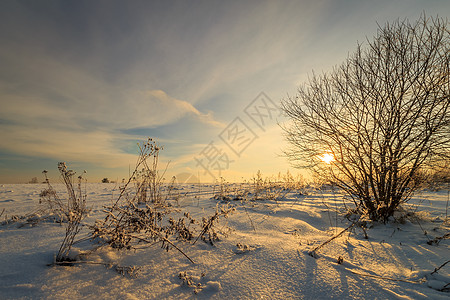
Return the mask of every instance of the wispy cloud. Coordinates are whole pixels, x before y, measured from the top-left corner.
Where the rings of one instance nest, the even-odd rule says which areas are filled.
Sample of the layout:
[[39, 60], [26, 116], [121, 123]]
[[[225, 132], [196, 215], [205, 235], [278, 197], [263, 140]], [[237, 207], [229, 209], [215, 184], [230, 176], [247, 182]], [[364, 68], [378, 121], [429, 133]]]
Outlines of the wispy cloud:
[[44, 53], [37, 51], [33, 57], [24, 54], [22, 48], [15, 51], [8, 51], [4, 48], [0, 53], [0, 58], [6, 62], [0, 76], [0, 94], [2, 105], [0, 112], [0, 121], [2, 125], [0, 149], [14, 153], [34, 157], [43, 157], [67, 160], [82, 161], [107, 167], [125, 166], [134, 161], [134, 157], [117, 146], [127, 142], [135, 144], [137, 137], [124, 134], [124, 130], [135, 128], [154, 128], [178, 122], [184, 117], [211, 127], [224, 127], [222, 123], [214, 119], [212, 112], [202, 113], [189, 102], [172, 97], [162, 90], [151, 90], [145, 91], [135, 90], [131, 87], [117, 86], [98, 76], [94, 76], [83, 67], [63, 60], [53, 59]]
[[[143, 100], [148, 102], [149, 106], [145, 105], [151, 111], [154, 107], [156, 115], [155, 121], [158, 125], [162, 125], [168, 122], [173, 122], [187, 115], [192, 116], [196, 118], [207, 125], [214, 126], [220, 128], [225, 127], [225, 124], [214, 119], [213, 112], [202, 113], [189, 102], [171, 97], [161, 90], [153, 90], [143, 93]], [[145, 124], [145, 120], [140, 120], [141, 124]], [[147, 124], [150, 126], [153, 124]]]
[[0, 149], [18, 154], [36, 157], [56, 158], [66, 160], [83, 161], [108, 167], [126, 166], [135, 159], [117, 146], [127, 141], [135, 143], [136, 136], [132, 136], [122, 133], [122, 129], [138, 127], [155, 127], [176, 122], [184, 117], [192, 118], [208, 126], [223, 127], [224, 125], [214, 119], [211, 113], [203, 114], [188, 102], [171, 97], [161, 90], [151, 91], [134, 93], [134, 97], [128, 96], [126, 100], [113, 103], [105, 103], [92, 101], [90, 106], [82, 102], [78, 103], [70, 101], [64, 105], [30, 95], [15, 95], [4, 93], [2, 97], [6, 100], [0, 112], [0, 119], [2, 123], [2, 129], [0, 133]]

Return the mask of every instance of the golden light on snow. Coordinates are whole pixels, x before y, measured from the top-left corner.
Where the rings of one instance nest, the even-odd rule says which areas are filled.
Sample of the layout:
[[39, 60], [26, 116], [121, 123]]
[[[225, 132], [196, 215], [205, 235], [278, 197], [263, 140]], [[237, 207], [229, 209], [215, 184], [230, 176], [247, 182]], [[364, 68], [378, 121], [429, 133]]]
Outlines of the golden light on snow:
[[333, 155], [329, 153], [326, 153], [321, 156], [320, 157], [321, 160], [327, 164], [331, 164], [330, 163], [335, 160]]

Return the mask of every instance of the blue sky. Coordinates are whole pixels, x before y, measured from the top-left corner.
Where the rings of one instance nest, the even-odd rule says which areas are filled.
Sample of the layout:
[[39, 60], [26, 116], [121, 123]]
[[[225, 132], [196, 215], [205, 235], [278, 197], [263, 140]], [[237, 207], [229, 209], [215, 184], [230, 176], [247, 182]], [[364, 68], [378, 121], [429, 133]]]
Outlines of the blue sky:
[[392, 1], [178, 1], [18, 1], [2, 0], [0, 4], [0, 182], [27, 182], [33, 177], [41, 177], [41, 170], [48, 169], [52, 177], [57, 175], [57, 162], [64, 161], [77, 172], [87, 171], [88, 180], [94, 182], [104, 177], [120, 181], [136, 163], [137, 143], [151, 136], [164, 146], [161, 165], [170, 161], [168, 176], [194, 174], [204, 182], [222, 176], [231, 181], [249, 177], [259, 170], [268, 175], [286, 171], [290, 165], [281, 155], [285, 144], [278, 122], [285, 122], [275, 107], [284, 96], [295, 94], [297, 86], [307, 80], [309, 74], [329, 71], [355, 50], [357, 43], [375, 35], [378, 24], [406, 18], [415, 21], [423, 11], [430, 16], [450, 16], [450, 5], [447, 0], [437, 1], [396, 0]]

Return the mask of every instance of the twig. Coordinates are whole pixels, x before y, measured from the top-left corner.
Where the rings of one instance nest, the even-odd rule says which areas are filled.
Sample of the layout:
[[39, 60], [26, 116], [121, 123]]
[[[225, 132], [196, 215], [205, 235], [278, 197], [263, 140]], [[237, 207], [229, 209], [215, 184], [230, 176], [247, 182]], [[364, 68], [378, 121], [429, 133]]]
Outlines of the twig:
[[360, 273], [352, 270], [346, 269], [347, 270], [354, 274], [362, 276], [370, 277], [375, 278], [386, 280], [396, 281], [401, 282], [412, 283], [417, 284], [421, 283], [421, 280], [412, 280], [400, 279], [396, 279], [388, 277], [381, 276], [377, 275], [367, 274]]
[[445, 290], [450, 288], [450, 283], [447, 283], [443, 288], [438, 291], [445, 291]]
[[432, 274], [436, 273], [436, 272], [446, 265], [446, 264], [450, 262], [450, 260], [447, 261], [437, 268], [434, 268], [436, 269], [432, 272], [430, 273]]
[[436, 237], [432, 240], [430, 240], [426, 243], [433, 246], [433, 243], [437, 245], [439, 244], [441, 240], [448, 239], [450, 239], [450, 232], [448, 233], [447, 233], [440, 237]]
[[360, 226], [360, 227], [363, 231], [365, 236], [365, 240], [366, 238], [368, 241], [369, 237], [365, 228], [363, 227], [365, 226]]
[[419, 219], [417, 216], [416, 221], [417, 223], [421, 229], [428, 240], [427, 243], [433, 242], [432, 241], [428, 235], [426, 230], [424, 230], [424, 229], [419, 221]]
[[356, 221], [336, 235], [331, 238], [315, 248], [307, 254], [315, 258], [317, 258], [317, 256], [316, 252], [324, 246], [335, 239], [339, 237], [344, 233], [353, 227], [356, 223]]
[[[179, 248], [169, 240], [160, 234], [158, 232], [158, 236], [161, 240], [166, 242], [172, 246], [182, 254], [193, 264], [195, 264], [195, 262], [186, 254]], [[150, 241], [146, 239], [137, 236], [131, 235], [129, 235], [139, 240], [153, 245], [153, 244], [157, 244], [153, 241]]]
[[192, 264], [195, 264], [195, 262], [188, 256], [179, 248], [169, 240], [162, 236], [160, 238], [162, 239], [171, 245], [187, 258]]

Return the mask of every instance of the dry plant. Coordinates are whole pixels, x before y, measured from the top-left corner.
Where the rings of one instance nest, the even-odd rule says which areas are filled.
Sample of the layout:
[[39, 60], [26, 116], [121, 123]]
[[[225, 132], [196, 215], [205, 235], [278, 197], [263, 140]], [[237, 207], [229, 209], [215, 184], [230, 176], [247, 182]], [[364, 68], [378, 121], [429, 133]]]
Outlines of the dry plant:
[[[167, 170], [168, 164], [161, 174], [158, 169], [159, 157], [159, 151], [164, 149], [155, 142], [151, 139], [150, 139], [146, 143], [138, 144], [139, 150], [139, 158], [138, 163], [134, 172], [133, 180], [136, 187], [136, 193], [138, 196], [138, 203], [145, 203], [149, 202], [154, 203], [164, 203], [171, 195], [173, 184], [168, 185], [168, 192], [164, 193], [164, 176]], [[172, 177], [172, 181], [176, 180]]]
[[263, 177], [262, 173], [258, 170], [255, 176], [254, 176], [249, 180], [245, 180], [239, 184], [232, 184], [228, 182], [222, 177], [214, 187], [213, 193], [214, 195], [214, 199], [226, 202], [233, 200], [251, 200], [255, 201], [260, 200], [274, 200], [276, 201], [281, 199], [289, 192], [297, 191], [302, 194], [305, 187], [305, 182], [301, 176], [294, 177], [288, 170], [286, 174], [279, 173], [277, 177], [274, 176], [270, 177]]
[[194, 242], [194, 245], [200, 237], [204, 242], [214, 245], [214, 242], [218, 241], [219, 239], [217, 232], [215, 229], [214, 225], [218, 222], [220, 217], [227, 218], [229, 214], [235, 210], [235, 208], [227, 204], [222, 206], [217, 205], [216, 208], [215, 214], [210, 217], [202, 217], [202, 231]]
[[[76, 190], [74, 187], [73, 177], [75, 176], [75, 172], [71, 170], [68, 170], [66, 165], [63, 161], [58, 164], [58, 169], [66, 187], [68, 195], [67, 203], [64, 207], [57, 197], [55, 192], [53, 196], [56, 201], [54, 202], [62, 206], [56, 209], [64, 209], [67, 219], [65, 236], [56, 257], [56, 262], [69, 261], [71, 260], [69, 255], [76, 235], [78, 234], [82, 227], [81, 222], [85, 217], [88, 211], [86, 207], [86, 194], [82, 192], [82, 188], [81, 184], [83, 179], [82, 175], [78, 176], [78, 181]], [[52, 188], [50, 191], [54, 191]]]
[[5, 214], [5, 221], [1, 222], [0, 225], [5, 225], [13, 223], [18, 223], [18, 227], [23, 227], [28, 225], [33, 226], [41, 222], [48, 222], [72, 224], [68, 230], [72, 232], [65, 237], [73, 241], [73, 237], [69, 237], [73, 234], [76, 234], [79, 230], [79, 222], [83, 219], [87, 212], [85, 205], [85, 201], [86, 195], [82, 193], [81, 186], [82, 176], [78, 176], [78, 187], [74, 190], [73, 181], [73, 177], [76, 173], [71, 170], [67, 170], [65, 163], [59, 163], [58, 167], [68, 192], [68, 200], [66, 204], [58, 195], [56, 191], [51, 184], [47, 176], [48, 171], [44, 170], [43, 173], [45, 177], [46, 188], [40, 192], [39, 199], [39, 206], [33, 211], [24, 215], [14, 215], [7, 217]]
[[249, 194], [252, 200], [272, 200], [276, 201], [284, 198], [287, 193], [295, 190], [301, 193], [304, 187], [303, 179], [300, 177], [295, 178], [288, 172], [284, 176], [278, 173], [278, 178], [274, 177], [263, 177], [262, 173], [258, 169], [258, 171], [254, 177], [252, 177], [248, 185], [249, 189]]
[[306, 184], [304, 179], [302, 175], [298, 174], [295, 177], [288, 169], [285, 174], [279, 173], [277, 182], [281, 184], [283, 188], [292, 191], [297, 191], [301, 192], [305, 188]]
[[52, 220], [59, 223], [61, 219], [55, 218], [53, 217], [55, 216], [48, 216], [41, 217], [41, 215], [36, 212], [34, 212], [24, 215], [9, 215], [5, 214], [4, 221], [0, 221], [0, 225], [5, 226], [7, 225], [16, 223], [18, 228], [20, 228], [28, 225], [33, 226], [34, 226], [39, 223], [46, 220]]
[[214, 185], [214, 191], [213, 189], [214, 199], [218, 200], [223, 201], [237, 200], [237, 196], [233, 196], [231, 192], [230, 185], [231, 184], [224, 179], [226, 178], [220, 177], [220, 179], [218, 185], [218, 189], [217, 193], [215, 189], [217, 185]]
[[103, 221], [97, 221], [91, 228], [90, 236], [94, 240], [99, 241], [101, 245], [108, 245], [117, 249], [139, 249], [159, 244], [164, 249], [168, 251], [173, 247], [193, 263], [192, 259], [182, 250], [174, 244], [174, 240], [189, 241], [200, 231], [199, 237], [206, 241], [214, 241], [216, 234], [213, 228], [215, 221], [227, 211], [221, 208], [211, 218], [204, 218], [201, 224], [193, 218], [186, 212], [181, 212], [167, 201], [171, 196], [173, 183], [166, 190], [163, 184], [163, 175], [158, 174], [158, 159], [161, 148], [151, 138], [148, 141], [139, 145], [139, 156], [133, 173], [126, 184], [122, 187], [118, 199], [104, 209], [106, 215]]

